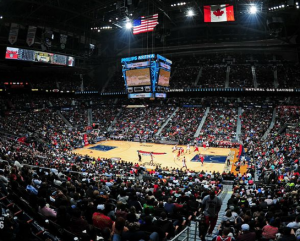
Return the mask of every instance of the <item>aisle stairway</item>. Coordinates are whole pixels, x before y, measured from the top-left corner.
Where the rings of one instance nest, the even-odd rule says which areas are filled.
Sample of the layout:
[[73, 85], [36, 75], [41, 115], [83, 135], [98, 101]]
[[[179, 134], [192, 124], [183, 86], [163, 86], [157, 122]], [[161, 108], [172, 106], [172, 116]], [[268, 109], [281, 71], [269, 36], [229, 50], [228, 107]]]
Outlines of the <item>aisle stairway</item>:
[[111, 131], [112, 128], [117, 121], [117, 120], [121, 114], [123, 109], [121, 108], [119, 112], [114, 119], [110, 126], [109, 126], [107, 131], [109, 131], [107, 132]]
[[226, 73], [226, 79], [225, 84], [225, 88], [229, 88], [229, 84], [230, 74], [230, 66], [227, 66]]
[[197, 87], [199, 80], [202, 75], [202, 73], [203, 67], [201, 67], [199, 71], [196, 79], [194, 83], [194, 86]]
[[88, 125], [91, 126], [92, 126], [93, 122], [93, 117], [92, 110], [90, 107], [87, 111], [88, 119]]
[[241, 133], [241, 121], [240, 117], [242, 114], [242, 108], [240, 107], [238, 107], [238, 116], [237, 123], [236, 134], [236, 138], [239, 142], [240, 139]]
[[199, 136], [203, 126], [205, 122], [209, 112], [210, 108], [208, 107], [207, 107], [204, 115], [195, 133], [194, 138], [197, 138]]
[[275, 125], [276, 113], [276, 108], [274, 108], [273, 113], [272, 119], [269, 127], [266, 131], [262, 138], [262, 140], [265, 140], [270, 132], [274, 126]]
[[70, 127], [72, 127], [72, 124], [63, 116], [59, 110], [56, 111], [56, 112], [59, 117]]
[[158, 136], [169, 122], [179, 109], [179, 108], [178, 106], [166, 121], [161, 127], [155, 135]]
[[[222, 218], [224, 215], [227, 208], [227, 203], [230, 198], [232, 194], [232, 185], [223, 185], [223, 190], [221, 194], [218, 196], [221, 198], [222, 202], [221, 210], [220, 210], [217, 223], [213, 232], [213, 234], [216, 234], [218, 231], [218, 226], [221, 224]], [[179, 236], [177, 240], [180, 241], [184, 240], [189, 241], [200, 241], [199, 235], [198, 224], [199, 221], [191, 221], [191, 222], [188, 239], [184, 239], [187, 238], [187, 233], [185, 232], [180, 235]], [[214, 236], [207, 236], [206, 239], [206, 241], [210, 241], [212, 240]]]
[[220, 225], [222, 221], [222, 218], [225, 214], [226, 208], [227, 210], [227, 205], [228, 201], [232, 195], [232, 185], [224, 185], [223, 187], [223, 191], [220, 198], [222, 199], [222, 204], [221, 209], [218, 215], [218, 218], [217, 223], [214, 230], [213, 231], [213, 236], [209, 237], [208, 236], [206, 240], [208, 241], [212, 240], [212, 239], [214, 236], [216, 234], [218, 233], [218, 228]]
[[257, 88], [258, 87], [257, 78], [256, 80], [256, 75], [255, 66], [251, 66], [252, 74], [253, 78], [253, 82], [254, 88]]

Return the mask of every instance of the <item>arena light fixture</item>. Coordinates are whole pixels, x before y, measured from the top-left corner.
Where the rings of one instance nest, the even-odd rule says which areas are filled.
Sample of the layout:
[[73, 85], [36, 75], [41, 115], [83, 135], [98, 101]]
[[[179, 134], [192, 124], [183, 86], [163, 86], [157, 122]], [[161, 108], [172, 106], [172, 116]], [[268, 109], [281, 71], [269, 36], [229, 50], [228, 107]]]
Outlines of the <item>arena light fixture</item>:
[[187, 16], [190, 17], [191, 17], [195, 15], [194, 11], [190, 9], [189, 11], [188, 9]]
[[131, 22], [126, 22], [125, 26], [127, 30], [128, 29], [131, 29], [133, 27]]
[[250, 14], [256, 14], [257, 12], [257, 7], [255, 5], [251, 5], [253, 6], [250, 6], [249, 10]]

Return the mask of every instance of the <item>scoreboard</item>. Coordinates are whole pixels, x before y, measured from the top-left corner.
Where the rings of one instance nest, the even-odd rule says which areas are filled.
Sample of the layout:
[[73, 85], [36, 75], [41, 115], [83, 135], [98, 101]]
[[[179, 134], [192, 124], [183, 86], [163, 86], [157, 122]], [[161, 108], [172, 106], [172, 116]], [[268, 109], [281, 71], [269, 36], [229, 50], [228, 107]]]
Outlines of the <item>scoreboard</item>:
[[6, 50], [6, 54], [5, 58], [7, 59], [18, 60], [34, 62], [48, 63], [49, 64], [60, 65], [73, 67], [75, 65], [75, 61], [74, 57], [70, 56], [63, 55], [45, 52], [38, 51], [34, 50], [24, 49], [11, 47], [7, 47]]
[[136, 56], [124, 58], [121, 59], [123, 75], [128, 96], [128, 98], [166, 98], [166, 93], [169, 88], [169, 85], [172, 61], [167, 59], [159, 54], [150, 54], [148, 55]]

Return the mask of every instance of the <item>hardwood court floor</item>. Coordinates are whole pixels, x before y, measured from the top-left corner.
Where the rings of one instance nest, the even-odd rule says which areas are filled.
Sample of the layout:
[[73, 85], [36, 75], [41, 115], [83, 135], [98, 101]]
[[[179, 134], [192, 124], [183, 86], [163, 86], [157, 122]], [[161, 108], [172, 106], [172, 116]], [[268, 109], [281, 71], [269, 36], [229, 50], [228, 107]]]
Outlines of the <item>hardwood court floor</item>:
[[[163, 167], [169, 167], [182, 168], [182, 161], [183, 155], [180, 159], [174, 158], [176, 152], [172, 154], [172, 147], [174, 147], [170, 145], [149, 143], [144, 143], [121, 141], [103, 141], [96, 144], [87, 146], [83, 148], [74, 150], [73, 152], [83, 155], [86, 155], [97, 158], [99, 157], [110, 158], [120, 158], [125, 161], [134, 162], [134, 163], [138, 162], [138, 150], [149, 152], [167, 153], [163, 155], [154, 155], [154, 164], [159, 164]], [[225, 161], [220, 163], [213, 163], [215, 158], [216, 159], [220, 158], [223, 159], [227, 157], [231, 149], [223, 148], [210, 148], [206, 150], [199, 146], [200, 154], [211, 158], [212, 161], [206, 162], [204, 161], [203, 167], [200, 162], [190, 162], [198, 153], [192, 151], [195, 149], [191, 146], [191, 154], [185, 153], [187, 168], [191, 170], [200, 171], [200, 170], [209, 171], [217, 171], [222, 172], [224, 169]], [[150, 155], [142, 155], [142, 162], [139, 164], [149, 169], [154, 168], [149, 165], [150, 159]], [[97, 150], [89, 148], [94, 147], [104, 150], [102, 151]], [[184, 148], [186, 153], [186, 146], [179, 146]]]

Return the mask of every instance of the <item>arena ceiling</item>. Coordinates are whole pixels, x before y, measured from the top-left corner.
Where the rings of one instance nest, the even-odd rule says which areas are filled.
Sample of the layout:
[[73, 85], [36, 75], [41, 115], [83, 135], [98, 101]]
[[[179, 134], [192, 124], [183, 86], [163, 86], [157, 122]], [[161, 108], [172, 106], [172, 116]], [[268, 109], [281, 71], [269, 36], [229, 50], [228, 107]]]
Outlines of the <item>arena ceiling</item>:
[[[103, 52], [112, 48], [112, 39], [115, 39], [113, 47], [119, 51], [123, 48], [136, 48], [172, 46], [181, 45], [218, 42], [234, 42], [275, 38], [280, 38], [287, 42], [297, 43], [299, 32], [300, 12], [296, 0], [229, 0], [225, 1], [221, 0], [147, 0], [66, 0], [0, 0], [0, 21], [1, 28], [0, 37], [0, 44], [7, 45], [7, 36], [9, 29], [9, 24], [13, 22], [21, 24], [38, 26], [42, 28], [50, 28], [55, 31], [68, 33], [72, 39], [70, 49], [85, 48], [76, 44], [81, 35], [93, 40], [97, 47], [100, 43]], [[218, 4], [226, 2], [234, 5], [236, 22], [207, 24], [203, 22], [203, 5]], [[159, 24], [153, 33], [135, 36], [135, 38], [125, 36], [126, 32], [124, 25], [128, 19], [134, 19], [140, 16], [153, 14], [159, 12]], [[253, 4], [259, 9], [256, 15], [249, 14], [249, 8]], [[194, 17], [186, 16], [189, 10], [193, 11]], [[24, 27], [23, 36], [26, 36], [26, 27]]]

